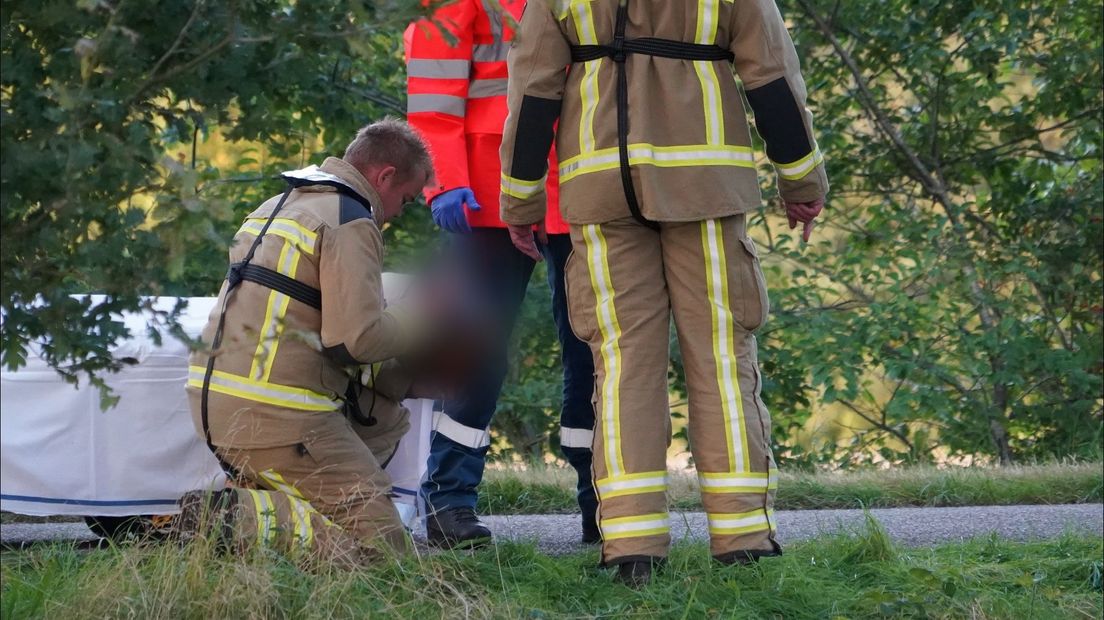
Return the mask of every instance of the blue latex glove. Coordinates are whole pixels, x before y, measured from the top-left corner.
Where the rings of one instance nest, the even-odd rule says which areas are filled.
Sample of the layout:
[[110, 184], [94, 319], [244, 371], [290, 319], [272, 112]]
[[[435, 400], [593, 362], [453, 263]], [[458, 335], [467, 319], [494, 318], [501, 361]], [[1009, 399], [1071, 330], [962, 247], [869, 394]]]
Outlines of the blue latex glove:
[[468, 208], [474, 211], [481, 210], [471, 189], [467, 187], [460, 187], [445, 192], [433, 198], [431, 205], [432, 218], [436, 225], [449, 232], [456, 233], [470, 233], [471, 229], [467, 221], [463, 207], [466, 203]]

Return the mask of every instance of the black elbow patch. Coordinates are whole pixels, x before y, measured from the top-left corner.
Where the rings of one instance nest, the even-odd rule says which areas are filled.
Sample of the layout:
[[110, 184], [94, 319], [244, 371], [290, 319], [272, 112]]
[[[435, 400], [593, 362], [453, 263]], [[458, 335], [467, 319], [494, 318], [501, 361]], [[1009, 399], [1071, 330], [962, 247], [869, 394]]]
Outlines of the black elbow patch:
[[757, 129], [765, 142], [768, 156], [773, 162], [784, 164], [796, 162], [809, 154], [813, 150], [806, 132], [803, 114], [787, 81], [784, 76], [756, 89], [746, 91], [747, 98], [753, 110]]
[[327, 347], [323, 347], [322, 352], [336, 362], [342, 365], [356, 365], [361, 363], [353, 357], [344, 343], [338, 345]]
[[343, 225], [349, 222], [359, 219], [372, 219], [371, 211], [360, 201], [346, 194], [340, 194], [339, 213], [339, 224]]
[[509, 175], [520, 180], [533, 181], [543, 178], [546, 172], [548, 159], [554, 136], [554, 126], [561, 113], [561, 100], [540, 98], [527, 95], [523, 97], [522, 103], [518, 114], [517, 131], [514, 144], [514, 154]]

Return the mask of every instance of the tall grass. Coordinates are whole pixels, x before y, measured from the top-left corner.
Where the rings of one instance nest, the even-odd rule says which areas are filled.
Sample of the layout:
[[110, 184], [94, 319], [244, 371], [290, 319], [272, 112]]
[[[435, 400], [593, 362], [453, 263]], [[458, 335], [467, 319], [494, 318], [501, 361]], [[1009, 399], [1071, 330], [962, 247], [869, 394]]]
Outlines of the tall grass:
[[[782, 471], [776, 502], [777, 510], [876, 507], [1053, 504], [1101, 502], [1104, 497], [1104, 470], [1100, 463], [1068, 463], [994, 468], [956, 468], [914, 467], [896, 469], [806, 473]], [[527, 468], [493, 468], [488, 470], [480, 490], [480, 511], [491, 514], [531, 514], [576, 511], [574, 471], [567, 467], [538, 466]], [[701, 510], [697, 481], [692, 472], [672, 471], [669, 475], [669, 503], [676, 509]]]
[[244, 557], [221, 556], [203, 542], [181, 548], [165, 545], [119, 547], [87, 554], [62, 545], [2, 556], [0, 614], [3, 618], [361, 618], [710, 618], [714, 617], [861, 618], [887, 615], [940, 618], [1100, 618], [1102, 610], [1099, 580], [1102, 540], [1068, 536], [1049, 542], [1016, 543], [990, 538], [926, 549], [897, 549], [875, 522], [847, 536], [837, 535], [791, 546], [785, 556], [750, 567], [725, 567], [712, 562], [703, 544], [676, 546], [665, 570], [648, 586], [638, 592], [614, 583], [607, 571], [596, 568], [596, 551], [553, 558], [539, 554], [532, 545], [504, 544], [476, 553], [449, 553], [384, 561], [356, 571], [306, 570], [263, 550]]

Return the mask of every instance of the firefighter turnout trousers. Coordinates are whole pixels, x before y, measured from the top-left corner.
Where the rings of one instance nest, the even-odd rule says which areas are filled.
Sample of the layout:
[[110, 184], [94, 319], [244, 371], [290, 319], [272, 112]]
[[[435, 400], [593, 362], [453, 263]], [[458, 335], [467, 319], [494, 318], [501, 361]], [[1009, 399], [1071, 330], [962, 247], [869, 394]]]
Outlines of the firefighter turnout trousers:
[[[182, 527], [196, 529], [214, 526], [227, 532], [222, 537], [238, 552], [263, 545], [284, 552], [343, 565], [356, 565], [388, 553], [406, 551], [409, 543], [391, 496], [391, 480], [383, 467], [396, 451], [399, 441], [409, 428], [409, 410], [379, 395], [372, 414], [377, 423], [368, 426], [350, 421], [339, 411], [314, 416], [300, 443], [291, 445], [260, 448], [215, 448], [220, 459], [236, 471], [240, 488], [229, 489], [220, 495], [221, 505], [182, 500]], [[366, 390], [360, 399], [364, 411], [369, 411], [372, 393]], [[213, 521], [194, 514], [196, 510], [220, 513]]]
[[770, 446], [770, 417], [760, 397], [761, 383], [754, 332], [764, 323], [770, 307], [756, 250], [747, 233], [744, 214], [692, 222], [660, 222], [657, 231], [629, 217], [599, 224], [571, 225], [573, 252], [567, 267], [570, 318], [577, 335], [591, 346], [596, 373], [596, 416], [593, 456], [602, 543], [602, 562], [608, 566], [636, 559], [667, 557], [671, 524], [666, 503], [667, 478], [666, 449], [670, 439], [667, 375], [669, 356], [669, 326], [672, 311], [685, 366], [689, 403], [689, 435], [708, 521], [712, 555], [718, 556], [736, 551], [777, 551], [773, 505], [777, 475]]

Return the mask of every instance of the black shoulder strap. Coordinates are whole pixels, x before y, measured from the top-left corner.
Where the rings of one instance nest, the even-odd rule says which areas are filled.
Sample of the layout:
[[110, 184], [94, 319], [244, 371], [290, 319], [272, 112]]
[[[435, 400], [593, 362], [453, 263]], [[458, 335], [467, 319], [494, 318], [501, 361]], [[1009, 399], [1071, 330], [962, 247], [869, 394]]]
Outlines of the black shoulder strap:
[[616, 17], [615, 33], [613, 45], [589, 45], [571, 46], [572, 63], [585, 62], [609, 57], [616, 63], [617, 77], [617, 111], [618, 145], [622, 185], [630, 211], [634, 219], [653, 229], [658, 229], [658, 224], [644, 217], [640, 209], [631, 176], [628, 151], [628, 90], [625, 63], [628, 54], [639, 54], [696, 61], [734, 60], [733, 53], [716, 45], [696, 44], [657, 38], [625, 39], [628, 0], [620, 0]]
[[231, 476], [235, 475], [235, 470], [219, 456], [212, 442], [209, 425], [208, 404], [211, 380], [213, 375], [216, 352], [221, 343], [225, 324], [225, 320], [228, 304], [237, 287], [243, 279], [240, 275], [242, 268], [248, 265], [260, 243], [276, 216], [287, 200], [294, 187], [290, 182], [270, 216], [255, 238], [253, 243], [242, 262], [234, 264], [238, 266], [236, 270], [232, 266], [227, 278], [227, 288], [222, 300], [222, 304], [218, 321], [208, 356], [201, 393], [201, 421], [206, 442], [209, 449], [214, 454], [225, 471]]

